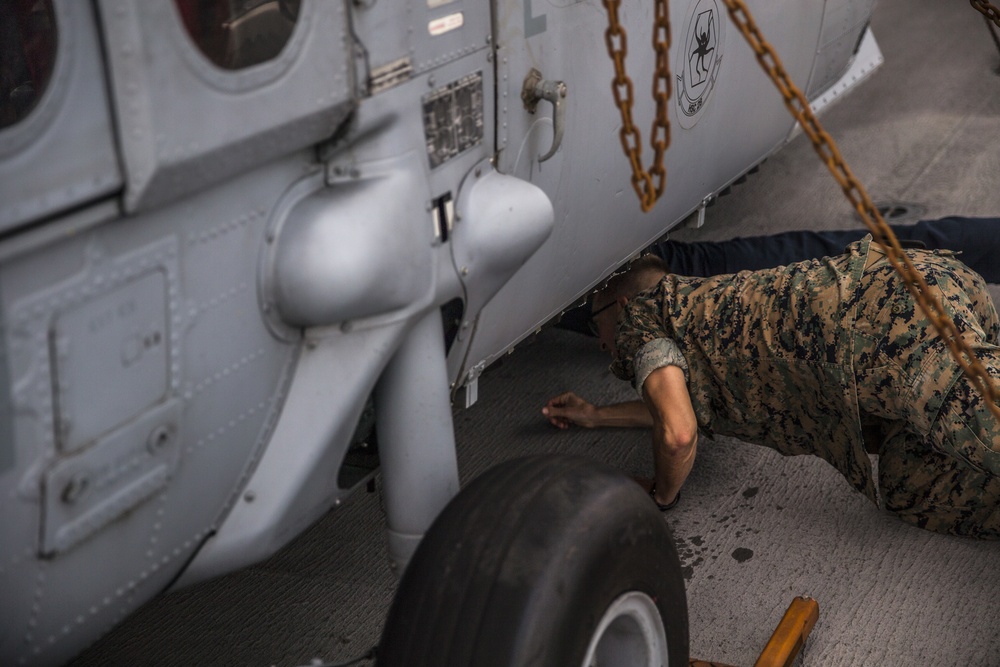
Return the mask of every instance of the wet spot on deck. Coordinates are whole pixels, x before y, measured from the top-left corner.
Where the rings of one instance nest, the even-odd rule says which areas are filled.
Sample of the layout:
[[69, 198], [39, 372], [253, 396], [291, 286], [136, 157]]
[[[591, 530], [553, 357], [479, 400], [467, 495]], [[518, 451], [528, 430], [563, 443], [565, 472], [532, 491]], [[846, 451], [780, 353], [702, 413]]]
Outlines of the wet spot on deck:
[[759, 491], [759, 487], [750, 487], [742, 493], [743, 497], [748, 499], [754, 497]]
[[736, 549], [732, 552], [732, 556], [737, 562], [742, 563], [747, 561], [753, 557], [753, 551], [746, 548], [741, 547]]
[[692, 537], [686, 540], [682, 537], [675, 536], [675, 540], [678, 557], [680, 561], [682, 573], [684, 579], [690, 581], [696, 568], [705, 562], [704, 538], [701, 535]]

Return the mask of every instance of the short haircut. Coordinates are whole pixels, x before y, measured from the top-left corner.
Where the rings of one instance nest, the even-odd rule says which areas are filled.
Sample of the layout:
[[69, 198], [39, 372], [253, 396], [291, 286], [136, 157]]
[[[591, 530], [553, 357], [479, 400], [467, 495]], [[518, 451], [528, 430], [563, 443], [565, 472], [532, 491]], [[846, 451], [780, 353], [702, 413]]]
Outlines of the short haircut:
[[617, 298], [622, 296], [631, 298], [640, 292], [656, 285], [663, 277], [669, 273], [669, 267], [661, 258], [653, 254], [646, 254], [632, 262], [624, 272], [613, 275], [608, 281], [606, 286], [602, 292], [606, 290]]

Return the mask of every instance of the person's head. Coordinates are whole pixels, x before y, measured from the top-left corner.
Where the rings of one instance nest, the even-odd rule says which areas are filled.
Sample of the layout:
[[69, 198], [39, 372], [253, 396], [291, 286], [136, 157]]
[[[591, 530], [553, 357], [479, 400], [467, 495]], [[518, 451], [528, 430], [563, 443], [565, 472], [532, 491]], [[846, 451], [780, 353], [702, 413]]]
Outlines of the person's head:
[[661, 258], [651, 254], [647, 254], [634, 261], [627, 270], [611, 277], [603, 288], [594, 295], [591, 307], [591, 321], [601, 344], [601, 349], [611, 352], [612, 356], [616, 357], [615, 338], [617, 320], [623, 308], [636, 294], [655, 285], [669, 272], [667, 266]]

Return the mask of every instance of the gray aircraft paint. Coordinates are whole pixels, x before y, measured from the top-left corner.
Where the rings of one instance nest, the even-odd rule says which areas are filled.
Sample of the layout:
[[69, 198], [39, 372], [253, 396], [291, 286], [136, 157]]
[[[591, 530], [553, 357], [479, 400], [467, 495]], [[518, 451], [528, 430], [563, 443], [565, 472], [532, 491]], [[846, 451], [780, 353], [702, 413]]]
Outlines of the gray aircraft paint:
[[524, 5], [524, 34], [526, 39], [542, 33], [546, 32], [547, 20], [545, 13], [535, 17], [532, 7], [532, 0], [525, 0]]
[[[7, 344], [2, 344], [6, 337], [7, 330], [3, 316], [0, 313], [0, 476], [15, 465], [14, 452], [13, 421], [13, 409], [10, 392], [10, 376], [8, 368], [7, 351]], [[3, 291], [3, 286], [0, 282], [0, 295]]]
[[[457, 488], [448, 399], [494, 360], [591, 289], [606, 275], [786, 141], [793, 126], [735, 30], [718, 31], [724, 58], [696, 124], [685, 129], [674, 108], [667, 192], [652, 214], [640, 214], [617, 136], [620, 121], [610, 95], [611, 65], [604, 49], [605, 12], [598, 2], [535, 2], [516, 0], [391, 3], [306, 2], [281, 54], [251, 69], [227, 71], [214, 66], [192, 45], [171, 2], [54, 0], [60, 48], [49, 90], [26, 120], [0, 131], [0, 373], [0, 567], [6, 582], [0, 602], [0, 660], [5, 664], [60, 664], [180, 577], [175, 588], [267, 558], [354, 490], [336, 483], [360, 416], [374, 391], [385, 457], [391, 559], [401, 568], [424, 530]], [[758, 18], [797, 79], [817, 99], [843, 76], [872, 7], [869, 0], [758, 3]], [[627, 68], [636, 85], [636, 119], [645, 137], [652, 115], [649, 3], [625, 3], [621, 16], [632, 40]], [[520, 103], [522, 83], [532, 67], [567, 86], [565, 139], [550, 161], [538, 163], [552, 142], [552, 107], [542, 103], [533, 116]], [[457, 298], [466, 305], [450, 351], [440, 350], [440, 306]], [[682, 27], [697, 1], [671, 3], [673, 25]], [[432, 403], [428, 423], [419, 424], [416, 392]], [[687, 45], [676, 30], [671, 63], [681, 63]]]

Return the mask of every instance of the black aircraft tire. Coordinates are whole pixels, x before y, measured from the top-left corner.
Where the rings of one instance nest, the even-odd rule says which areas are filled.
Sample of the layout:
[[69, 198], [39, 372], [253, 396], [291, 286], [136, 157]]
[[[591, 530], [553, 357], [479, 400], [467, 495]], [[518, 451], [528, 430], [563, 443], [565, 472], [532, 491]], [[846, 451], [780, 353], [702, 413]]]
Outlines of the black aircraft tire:
[[[644, 640], [618, 642], [615, 631], [601, 633], [602, 665], [645, 665], [684, 666], [688, 665], [688, 626], [684, 584], [671, 532], [661, 514], [639, 486], [616, 470], [589, 459], [575, 456], [545, 455], [510, 461], [492, 468], [463, 489], [434, 522], [408, 566], [388, 615], [378, 651], [378, 667], [574, 667], [582, 664], [600, 625], [613, 618], [612, 628], [634, 634], [641, 627], [658, 626], [667, 646], [646, 661], [640, 654], [654, 652]], [[644, 620], [617, 614], [623, 599], [649, 611]]]

